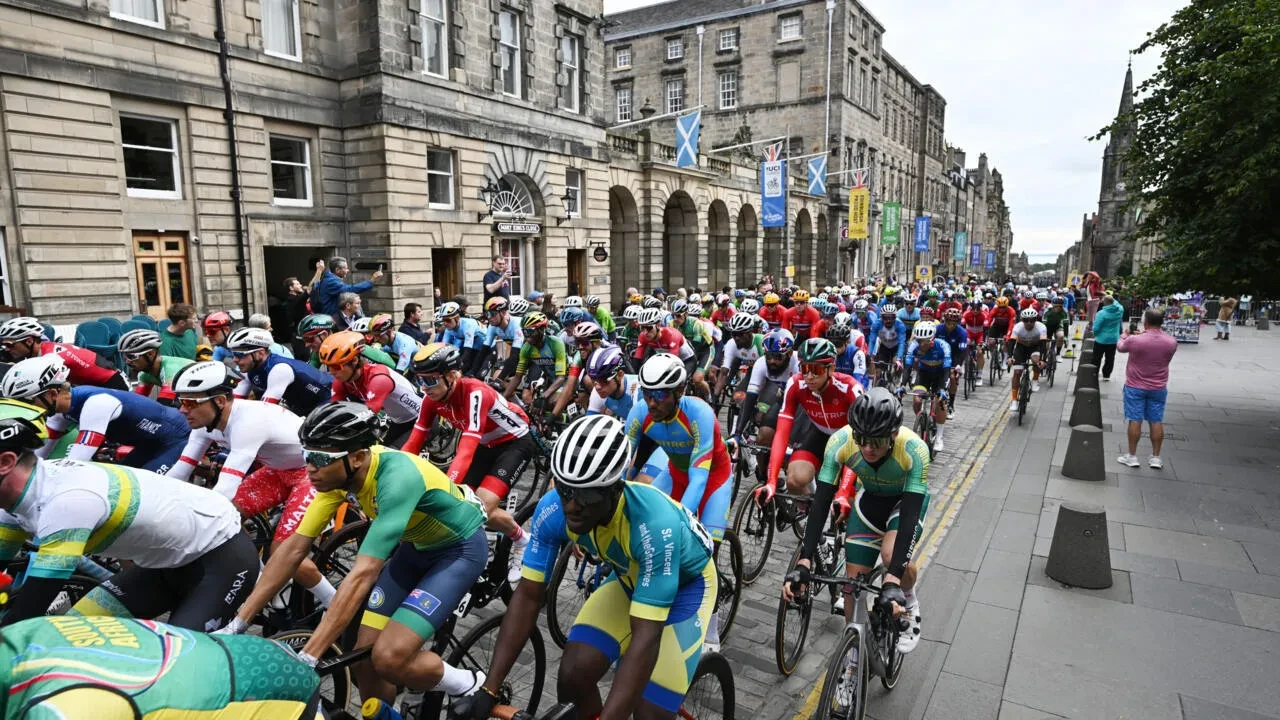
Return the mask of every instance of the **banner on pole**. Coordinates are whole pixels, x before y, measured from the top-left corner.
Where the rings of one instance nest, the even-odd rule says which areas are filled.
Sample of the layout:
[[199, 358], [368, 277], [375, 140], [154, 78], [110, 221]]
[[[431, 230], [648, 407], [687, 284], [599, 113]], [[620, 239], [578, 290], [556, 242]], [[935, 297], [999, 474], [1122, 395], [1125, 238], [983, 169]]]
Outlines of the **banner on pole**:
[[917, 265], [915, 275], [917, 280], [922, 283], [927, 283], [931, 280], [932, 274], [931, 266], [925, 265]]
[[965, 260], [967, 251], [967, 232], [961, 231], [955, 232], [955, 238], [953, 252], [953, 261], [963, 262]]
[[883, 206], [882, 245], [898, 245], [900, 241], [900, 236], [901, 204], [894, 202], [885, 202]]
[[784, 143], [779, 142], [765, 147], [763, 161], [761, 165], [761, 219], [762, 227], [785, 227], [786, 223], [785, 194], [786, 184], [786, 161], [781, 159]]
[[985, 269], [992, 270], [996, 267], [996, 250], [986, 250]]
[[982, 254], [982, 243], [975, 243], [970, 246], [970, 260], [969, 264], [974, 267], [978, 267], [981, 262]]
[[809, 179], [809, 186], [808, 191], [810, 195], [827, 196], [826, 176], [827, 172], [827, 157], [824, 155], [810, 159], [808, 163]]
[[927, 216], [920, 216], [915, 219], [914, 234], [914, 251], [919, 252], [928, 252], [930, 247], [931, 217]]
[[697, 165], [698, 141], [700, 130], [701, 109], [686, 115], [678, 117], [676, 125], [677, 133], [677, 167], [692, 167]]
[[856, 187], [850, 190], [849, 201], [848, 234], [849, 239], [866, 239], [868, 235], [870, 214], [870, 192], [868, 187]]

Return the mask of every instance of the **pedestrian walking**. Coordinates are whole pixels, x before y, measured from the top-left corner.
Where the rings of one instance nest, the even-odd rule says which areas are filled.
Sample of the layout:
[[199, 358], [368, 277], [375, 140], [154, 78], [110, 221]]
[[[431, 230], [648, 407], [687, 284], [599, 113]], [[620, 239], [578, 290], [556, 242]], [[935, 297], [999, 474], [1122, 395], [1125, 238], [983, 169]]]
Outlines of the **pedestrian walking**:
[[1136, 453], [1144, 421], [1149, 425], [1152, 450], [1148, 463], [1150, 468], [1159, 469], [1163, 466], [1160, 454], [1163, 438], [1163, 417], [1166, 402], [1170, 363], [1177, 349], [1177, 340], [1162, 331], [1164, 316], [1162, 311], [1152, 308], [1143, 313], [1143, 329], [1135, 334], [1124, 333], [1118, 341], [1118, 351], [1129, 355], [1124, 390], [1124, 411], [1127, 424], [1128, 453], [1119, 457], [1118, 462], [1130, 467], [1139, 467]]
[[1252, 312], [1252, 295], [1244, 294], [1240, 296], [1237, 310], [1236, 325], [1244, 326], [1248, 325], [1248, 320]]
[[1229, 297], [1221, 301], [1216, 326], [1217, 334], [1214, 339], [1229, 340], [1232, 316], [1234, 313], [1238, 303], [1237, 299], [1233, 297]]
[[1104, 381], [1109, 381], [1114, 367], [1115, 354], [1120, 336], [1124, 312], [1124, 308], [1109, 294], [1101, 299], [1093, 321], [1095, 364], [1098, 364]]

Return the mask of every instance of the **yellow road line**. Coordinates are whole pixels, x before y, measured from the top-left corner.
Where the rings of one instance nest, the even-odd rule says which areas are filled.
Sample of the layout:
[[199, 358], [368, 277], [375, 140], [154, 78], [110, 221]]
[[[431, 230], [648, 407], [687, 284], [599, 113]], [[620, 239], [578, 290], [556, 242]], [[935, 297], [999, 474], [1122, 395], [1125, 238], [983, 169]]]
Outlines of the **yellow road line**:
[[[964, 472], [957, 475], [942, 492], [942, 510], [930, 533], [923, 539], [920, 552], [917, 556], [918, 582], [934, 552], [962, 507], [963, 501], [998, 439], [1008, 425], [1007, 421], [1010, 413], [1009, 406], [1001, 402], [1002, 410], [998, 411], [979, 437], [978, 448]], [[816, 709], [825, 681], [825, 672], [817, 681], [801, 706], [792, 720], [809, 720]]]

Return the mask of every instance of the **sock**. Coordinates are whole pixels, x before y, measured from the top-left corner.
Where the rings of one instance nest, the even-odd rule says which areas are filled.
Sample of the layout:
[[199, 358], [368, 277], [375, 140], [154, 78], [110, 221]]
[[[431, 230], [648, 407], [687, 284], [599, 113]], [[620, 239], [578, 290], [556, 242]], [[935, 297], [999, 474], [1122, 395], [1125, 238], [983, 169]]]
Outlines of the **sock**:
[[517, 525], [513, 531], [507, 534], [507, 537], [512, 540], [513, 544], [519, 545], [523, 545], [529, 542], [528, 536], [523, 530], [521, 526]]
[[314, 586], [307, 589], [315, 597], [322, 607], [328, 608], [336, 593], [336, 589], [327, 579], [322, 576], [320, 581]]
[[432, 690], [443, 692], [449, 695], [460, 695], [469, 691], [474, 687], [477, 681], [477, 675], [470, 670], [462, 669], [453, 666], [448, 663], [443, 663], [443, 674], [441, 680]]
[[807, 494], [812, 495], [816, 492], [817, 486], [816, 478], [810, 481], [807, 487]]
[[912, 589], [908, 590], [904, 590], [904, 596], [907, 601], [908, 605], [915, 605], [918, 601], [913, 587]]
[[944, 424], [937, 424], [935, 432], [935, 441], [941, 441], [943, 438], [945, 426]]

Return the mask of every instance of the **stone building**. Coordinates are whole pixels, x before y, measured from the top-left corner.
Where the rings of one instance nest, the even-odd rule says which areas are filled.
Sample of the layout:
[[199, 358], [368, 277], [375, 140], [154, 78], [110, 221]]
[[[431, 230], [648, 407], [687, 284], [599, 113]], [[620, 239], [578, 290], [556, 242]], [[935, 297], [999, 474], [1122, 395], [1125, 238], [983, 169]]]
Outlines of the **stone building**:
[[1097, 211], [1092, 220], [1086, 219], [1082, 232], [1082, 270], [1093, 270], [1103, 277], [1131, 274], [1137, 257], [1131, 236], [1136, 226], [1135, 210], [1129, 207], [1130, 194], [1126, 186], [1124, 156], [1132, 145], [1137, 129], [1131, 120], [1123, 119], [1133, 108], [1133, 79], [1131, 65], [1126, 71], [1117, 117], [1121, 121], [1111, 133], [1104, 151], [1100, 191]]

